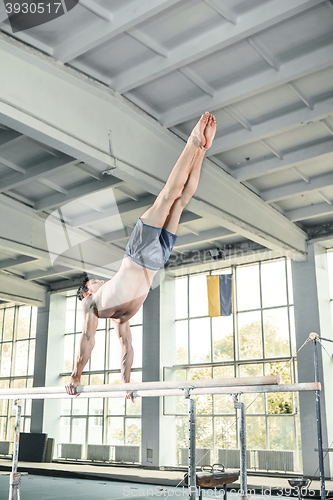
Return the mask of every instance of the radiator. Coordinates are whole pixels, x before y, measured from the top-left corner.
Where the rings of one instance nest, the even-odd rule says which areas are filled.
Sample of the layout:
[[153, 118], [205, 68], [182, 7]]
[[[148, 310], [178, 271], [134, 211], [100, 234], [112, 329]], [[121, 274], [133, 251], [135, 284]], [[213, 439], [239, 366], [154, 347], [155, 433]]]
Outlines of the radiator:
[[[227, 468], [240, 468], [240, 450], [238, 449], [218, 449], [218, 462], [222, 464]], [[247, 468], [251, 468], [251, 457], [250, 452], [248, 449], [246, 453], [247, 459]]]
[[0, 441], [0, 455], [9, 455], [10, 442], [8, 441]]
[[294, 471], [294, 451], [264, 450], [257, 450], [258, 458], [258, 467], [260, 470], [285, 471]]
[[88, 445], [87, 450], [87, 460], [105, 461], [109, 461], [110, 459], [110, 445]]
[[130, 462], [134, 463], [136, 462], [140, 462], [140, 446], [129, 446], [125, 445], [121, 446], [119, 445], [115, 445], [114, 448], [114, 460], [117, 462]]
[[59, 444], [60, 448], [60, 453], [59, 458], [70, 459], [81, 459], [82, 457], [82, 445], [80, 444]]
[[[211, 465], [211, 453], [210, 449], [202, 448], [196, 448], [196, 463], [199, 467], [205, 465]], [[188, 448], [181, 448], [181, 465], [183, 465], [187, 466], [188, 464], [188, 455], [189, 451]]]

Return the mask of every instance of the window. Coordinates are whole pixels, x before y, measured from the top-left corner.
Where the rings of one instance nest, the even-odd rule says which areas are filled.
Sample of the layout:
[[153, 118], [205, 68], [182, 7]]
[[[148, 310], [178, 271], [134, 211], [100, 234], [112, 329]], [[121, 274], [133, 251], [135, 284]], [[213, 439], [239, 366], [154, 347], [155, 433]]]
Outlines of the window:
[[[176, 371], [176, 379], [196, 379], [279, 374], [285, 382], [295, 381], [295, 367], [290, 360], [295, 351], [295, 336], [290, 262], [286, 258], [211, 272], [214, 274], [233, 274], [233, 314], [228, 317], [209, 318], [208, 313], [206, 277], [209, 273], [176, 278], [176, 366], [164, 369], [165, 380], [174, 380]], [[298, 420], [295, 397], [290, 393], [274, 393], [270, 394], [244, 394], [241, 398], [247, 405], [248, 449], [294, 449]], [[211, 458], [217, 462], [217, 448], [234, 448], [238, 446], [238, 425], [232, 399], [229, 395], [197, 396], [197, 447], [211, 447], [215, 455]], [[187, 447], [187, 425], [186, 408], [181, 398], [165, 398], [164, 407], [165, 414], [176, 415], [177, 461], [180, 462], [180, 448]], [[284, 432], [287, 438], [283, 442]]]
[[[33, 378], [35, 355], [37, 308], [28, 306], [6, 306], [0, 310], [0, 388], [29, 388], [33, 386]], [[0, 400], [0, 440], [9, 440], [13, 441], [14, 437], [15, 417], [15, 412], [12, 401], [4, 400]], [[22, 413], [21, 428], [22, 432], [29, 432], [30, 428], [31, 412], [31, 400], [21, 400]]]
[[[85, 399], [75, 398], [70, 400], [62, 400], [60, 439], [62, 443], [91, 444], [141, 444], [141, 399], [137, 398], [134, 404], [129, 400], [122, 398], [93, 398]], [[120, 370], [121, 350], [119, 341], [114, 331], [111, 320], [107, 319], [99, 319], [95, 340], [95, 346], [90, 359], [82, 374], [81, 381], [82, 385], [120, 384], [121, 380]], [[79, 345], [81, 330], [82, 303], [73, 294], [66, 298], [66, 321], [64, 351], [64, 362], [63, 385], [67, 382], [73, 369]], [[142, 308], [130, 321], [134, 351], [134, 359], [131, 376], [131, 382], [141, 382], [142, 378]]]
[[332, 314], [333, 312], [333, 250], [328, 250], [327, 253], [328, 268], [329, 278], [330, 294], [331, 308]]

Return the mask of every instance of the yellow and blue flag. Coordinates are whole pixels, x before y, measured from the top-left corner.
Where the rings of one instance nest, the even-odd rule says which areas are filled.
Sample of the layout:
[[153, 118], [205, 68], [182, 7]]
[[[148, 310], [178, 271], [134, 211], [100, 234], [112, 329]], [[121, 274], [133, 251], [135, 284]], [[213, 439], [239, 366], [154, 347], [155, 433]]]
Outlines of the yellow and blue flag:
[[232, 315], [232, 274], [223, 274], [219, 275], [211, 275], [207, 276], [208, 305], [210, 317], [227, 316]]

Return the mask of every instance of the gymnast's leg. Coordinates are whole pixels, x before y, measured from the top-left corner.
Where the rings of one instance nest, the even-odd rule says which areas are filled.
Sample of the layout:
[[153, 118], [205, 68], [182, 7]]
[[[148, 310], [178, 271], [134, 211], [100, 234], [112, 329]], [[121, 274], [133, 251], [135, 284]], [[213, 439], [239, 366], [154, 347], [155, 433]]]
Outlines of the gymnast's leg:
[[210, 147], [214, 138], [216, 130], [216, 123], [214, 115], [210, 115], [207, 125], [204, 131], [206, 139], [206, 146], [198, 151], [191, 166], [191, 170], [186, 183], [180, 197], [175, 200], [166, 219], [163, 228], [174, 234], [176, 233], [180, 217], [182, 212], [196, 191], [199, 181], [202, 165], [206, 150]]
[[181, 155], [170, 174], [168, 180], [155, 201], [152, 207], [147, 210], [141, 217], [143, 223], [156, 227], [163, 227], [170, 211], [176, 199], [180, 197], [194, 163], [197, 154], [206, 144], [206, 139], [204, 131], [211, 116], [207, 111], [201, 118], [193, 130]]

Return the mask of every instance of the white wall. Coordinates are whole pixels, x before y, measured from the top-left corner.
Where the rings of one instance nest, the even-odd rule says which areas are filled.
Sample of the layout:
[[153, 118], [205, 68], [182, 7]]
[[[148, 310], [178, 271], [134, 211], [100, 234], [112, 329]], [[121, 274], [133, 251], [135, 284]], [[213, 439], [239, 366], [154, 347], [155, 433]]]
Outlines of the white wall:
[[[176, 350], [175, 345], [176, 341], [175, 334], [175, 279], [166, 276], [160, 287], [160, 353], [160, 370], [161, 368], [160, 380], [163, 380], [163, 366], [174, 366], [176, 359]], [[163, 404], [161, 404], [160, 411], [160, 450], [159, 465], [176, 465], [176, 416], [163, 416]]]
[[[63, 383], [59, 373], [63, 372], [65, 328], [66, 310], [66, 296], [59, 294], [51, 294], [50, 305], [48, 339], [48, 345], [46, 367], [45, 386], [61, 386]], [[47, 433], [49, 437], [55, 439], [55, 450], [57, 450], [56, 446], [60, 443], [60, 419], [62, 400], [54, 399], [46, 399], [44, 405], [44, 413], [43, 432]]]

